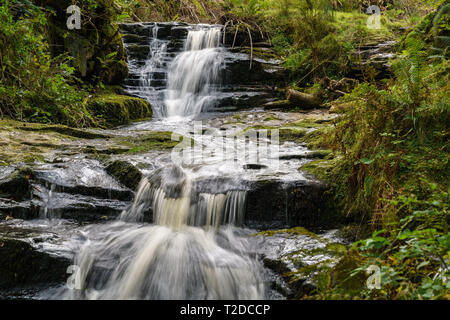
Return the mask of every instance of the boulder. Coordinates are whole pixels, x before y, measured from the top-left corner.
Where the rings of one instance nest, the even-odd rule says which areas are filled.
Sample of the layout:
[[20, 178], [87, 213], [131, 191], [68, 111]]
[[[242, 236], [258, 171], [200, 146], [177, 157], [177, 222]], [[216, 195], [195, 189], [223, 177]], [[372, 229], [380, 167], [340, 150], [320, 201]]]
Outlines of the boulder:
[[105, 170], [111, 175], [117, 179], [120, 183], [129, 188], [136, 191], [138, 185], [142, 178], [142, 173], [134, 166], [128, 162], [119, 160], [117, 160], [108, 165]]
[[300, 226], [314, 230], [324, 230], [336, 227], [339, 223], [336, 212], [332, 206], [327, 192], [328, 188], [325, 184], [319, 182], [306, 180], [291, 182], [284, 182], [280, 180], [268, 180], [262, 181], [254, 182], [247, 194], [247, 204], [245, 220], [250, 225], [255, 225], [261, 228], [287, 227]]
[[69, 260], [59, 257], [50, 256], [50, 255], [36, 250], [29, 244], [25, 242], [17, 240], [5, 239], [0, 238], [0, 289], [6, 289], [14, 287], [43, 283], [60, 283], [64, 281], [68, 278], [67, 269], [70, 264]]
[[110, 93], [104, 93], [91, 98], [88, 102], [87, 108], [96, 116], [104, 120], [104, 125], [110, 127], [125, 124], [133, 120], [148, 118], [152, 116], [152, 108], [149, 102], [140, 98]]

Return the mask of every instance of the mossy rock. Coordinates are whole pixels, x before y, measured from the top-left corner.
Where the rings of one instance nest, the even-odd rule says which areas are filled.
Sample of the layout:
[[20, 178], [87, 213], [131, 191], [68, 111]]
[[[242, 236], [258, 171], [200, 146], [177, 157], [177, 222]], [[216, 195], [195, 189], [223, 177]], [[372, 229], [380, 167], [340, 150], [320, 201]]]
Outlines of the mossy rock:
[[72, 128], [64, 125], [51, 125], [39, 124], [25, 123], [21, 126], [17, 126], [16, 128], [21, 130], [28, 131], [37, 131], [50, 132], [54, 132], [76, 138], [89, 139], [106, 139], [110, 137], [103, 134], [93, 132], [86, 130]]
[[143, 176], [141, 172], [134, 166], [128, 162], [119, 160], [112, 162], [106, 169], [106, 173], [107, 172], [114, 177], [121, 183], [132, 190], [136, 190], [139, 183]]
[[145, 135], [133, 138], [128, 138], [122, 143], [131, 149], [127, 152], [131, 154], [140, 153], [144, 153], [153, 150], [159, 150], [172, 149], [181, 142], [172, 140], [172, 132], [160, 131], [162, 132], [151, 132]]
[[313, 161], [308, 163], [304, 165], [300, 168], [301, 170], [306, 172], [314, 177], [323, 181], [327, 183], [329, 182], [329, 175], [331, 171], [335, 166], [334, 162], [330, 160], [325, 160], [321, 159], [319, 160]]
[[330, 275], [331, 285], [333, 287], [337, 287], [342, 290], [347, 294], [360, 291], [366, 284], [367, 277], [363, 271], [351, 277], [352, 272], [363, 264], [363, 258], [355, 253], [351, 252], [344, 256], [333, 269]]
[[133, 120], [149, 118], [152, 116], [152, 109], [150, 103], [143, 99], [124, 95], [120, 95], [112, 93], [107, 93], [105, 94], [101, 94], [94, 97], [88, 102], [88, 109], [98, 118], [103, 120], [105, 126], [110, 127], [126, 124]]
[[283, 128], [279, 128], [279, 136], [280, 142], [289, 141], [297, 141], [300, 139], [304, 137], [307, 132], [307, 131], [301, 128], [289, 127], [281, 127]]
[[32, 246], [27, 243], [20, 241], [0, 238], [0, 289], [5, 289], [20, 286], [42, 283], [51, 283], [62, 282], [66, 280], [68, 276], [66, 272], [71, 261], [65, 259], [53, 257], [45, 253], [36, 251]]
[[298, 226], [293, 228], [288, 229], [270, 230], [263, 231], [256, 234], [254, 235], [261, 235], [270, 237], [271, 236], [278, 234], [283, 234], [285, 233], [291, 235], [303, 235], [316, 239], [320, 239], [316, 234], [310, 231], [305, 228]]
[[269, 102], [262, 105], [263, 108], [271, 110], [272, 109], [292, 109], [293, 107], [293, 106], [289, 100], [278, 100], [270, 102]]

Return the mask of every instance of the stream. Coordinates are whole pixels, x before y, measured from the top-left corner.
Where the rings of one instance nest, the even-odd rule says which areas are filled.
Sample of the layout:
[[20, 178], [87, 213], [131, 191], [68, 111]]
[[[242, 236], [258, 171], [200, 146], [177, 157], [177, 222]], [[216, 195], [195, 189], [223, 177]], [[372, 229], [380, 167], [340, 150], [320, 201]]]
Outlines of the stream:
[[[24, 207], [36, 205], [40, 210], [36, 219], [10, 219], [0, 224], [2, 234], [31, 244], [36, 250], [68, 260], [73, 267], [67, 275], [68, 282], [10, 290], [0, 294], [9, 298], [46, 299], [285, 299], [293, 296], [293, 290], [281, 274], [324, 261], [332, 264], [333, 257], [324, 253], [312, 253], [313, 249], [324, 248], [330, 243], [342, 243], [335, 230], [323, 227], [318, 237], [282, 232], [267, 236], [260, 231], [298, 226], [319, 228], [316, 212], [322, 201], [322, 185], [298, 169], [310, 160], [307, 156], [311, 151], [301, 144], [280, 141], [276, 132], [244, 130], [262, 122], [268, 114], [254, 105], [271, 99], [266, 86], [239, 82], [235, 64], [248, 66], [248, 55], [235, 52], [225, 45], [223, 26], [193, 25], [170, 23], [142, 23], [121, 25], [131, 75], [125, 80], [125, 89], [128, 93], [148, 100], [153, 106], [153, 120], [138, 122], [111, 130], [99, 130], [95, 132], [116, 137], [138, 137], [151, 132], [170, 132], [179, 145], [174, 151], [157, 149], [144, 153], [111, 155], [112, 160], [124, 160], [138, 167], [144, 175], [135, 193], [106, 173], [101, 163], [80, 153], [57, 154], [51, 162], [38, 163], [33, 167], [38, 183], [34, 192], [39, 201], [19, 204]], [[279, 61], [254, 61], [269, 74], [279, 71]], [[272, 112], [278, 122], [287, 123], [300, 119], [302, 115]], [[104, 221], [90, 221], [95, 209], [95, 217], [108, 216]], [[311, 279], [303, 279], [302, 283], [312, 287]], [[283, 265], [280, 272], [274, 265], [274, 261]], [[103, 145], [102, 139], [95, 139], [91, 143]], [[85, 218], [77, 220], [74, 212]]]

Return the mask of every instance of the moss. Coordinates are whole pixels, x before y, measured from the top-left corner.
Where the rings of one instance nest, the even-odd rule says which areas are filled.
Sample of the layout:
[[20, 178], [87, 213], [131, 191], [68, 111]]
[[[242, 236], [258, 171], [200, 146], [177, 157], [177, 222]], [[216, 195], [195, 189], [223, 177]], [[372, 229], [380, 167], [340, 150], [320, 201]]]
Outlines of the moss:
[[279, 100], [271, 102], [270, 102], [263, 105], [264, 108], [267, 109], [283, 109], [283, 111], [292, 111], [294, 108], [289, 100]]
[[292, 235], [305, 235], [315, 239], [320, 239], [316, 234], [300, 226], [289, 229], [271, 230], [269, 230], [263, 231], [255, 234], [255, 236], [261, 235], [263, 236], [267, 236], [269, 237], [277, 234], [281, 234], [286, 233]]
[[331, 287], [337, 287], [342, 290], [347, 294], [352, 295], [352, 292], [357, 292], [361, 290], [365, 285], [367, 276], [362, 272], [352, 276], [352, 272], [363, 264], [363, 258], [357, 254], [352, 252], [344, 256], [333, 269], [330, 275], [331, 279]]
[[301, 170], [306, 172], [317, 178], [326, 182], [329, 182], [330, 174], [336, 163], [332, 160], [325, 160], [321, 159], [323, 160], [316, 160], [308, 163], [304, 165], [300, 168]]
[[280, 142], [289, 141], [298, 141], [303, 137], [304, 137], [307, 132], [306, 130], [297, 128], [285, 127], [281, 127], [283, 128], [279, 128], [279, 136]]
[[305, 120], [301, 120], [296, 122], [290, 123], [286, 126], [293, 127], [297, 127], [310, 129], [311, 128], [322, 128], [323, 126], [323, 124], [318, 123], [312, 120], [306, 119]]
[[112, 93], [100, 93], [89, 100], [87, 107], [98, 119], [102, 120], [104, 126], [111, 127], [129, 123], [132, 120], [148, 118], [151, 118], [152, 114], [151, 105], [146, 100], [134, 97]]
[[280, 119], [274, 116], [271, 115], [265, 118], [264, 119], [263, 121], [269, 121], [276, 120], [280, 120]]
[[118, 181], [127, 187], [135, 191], [139, 183], [142, 178], [142, 173], [134, 166], [128, 162], [124, 161], [117, 160], [107, 166], [105, 170], [111, 175], [115, 177]]
[[[181, 142], [172, 140], [172, 132], [151, 132], [147, 134], [142, 136], [131, 138], [120, 138], [116, 141], [129, 147], [130, 149], [127, 153], [143, 153], [147, 152], [151, 150], [164, 149], [172, 149]], [[187, 139], [184, 136], [183, 139]]]
[[80, 129], [76, 129], [62, 125], [52, 125], [38, 124], [24, 123], [20, 126], [15, 127], [20, 130], [29, 131], [56, 132], [65, 135], [76, 138], [91, 139], [104, 139], [109, 138], [109, 136]]

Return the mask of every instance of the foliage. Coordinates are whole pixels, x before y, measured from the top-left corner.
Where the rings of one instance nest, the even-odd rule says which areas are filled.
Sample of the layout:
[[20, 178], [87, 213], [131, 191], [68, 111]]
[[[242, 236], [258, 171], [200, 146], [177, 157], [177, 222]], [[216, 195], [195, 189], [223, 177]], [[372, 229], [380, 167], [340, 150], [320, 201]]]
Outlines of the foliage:
[[87, 125], [92, 124], [92, 119], [84, 108], [82, 103], [85, 95], [72, 85], [75, 80], [72, 75], [74, 70], [70, 65], [70, 58], [66, 53], [52, 58], [43, 32], [47, 22], [45, 11], [33, 5], [25, 5], [19, 1], [1, 0], [0, 4], [0, 64], [1, 80], [0, 91], [0, 109], [1, 115], [22, 120], [45, 122], [55, 121], [75, 125]]
[[[358, 242], [353, 250], [363, 258], [353, 270], [353, 275], [363, 271], [371, 264], [380, 265], [382, 274], [382, 289], [371, 291], [362, 286], [354, 295], [361, 298], [416, 299], [449, 298], [448, 267], [450, 247], [448, 227], [449, 221], [449, 137], [450, 133], [449, 62], [445, 55], [436, 58], [433, 49], [432, 24], [433, 18], [428, 17], [403, 40], [401, 56], [394, 63], [395, 77], [379, 88], [371, 84], [363, 83], [350, 94], [343, 97], [341, 101], [351, 105], [319, 139], [322, 145], [333, 150], [342, 157], [331, 170], [329, 179], [334, 185], [336, 196], [344, 212], [362, 225], [370, 223], [374, 234], [366, 240]], [[338, 285], [328, 286], [325, 296], [344, 294]]]

